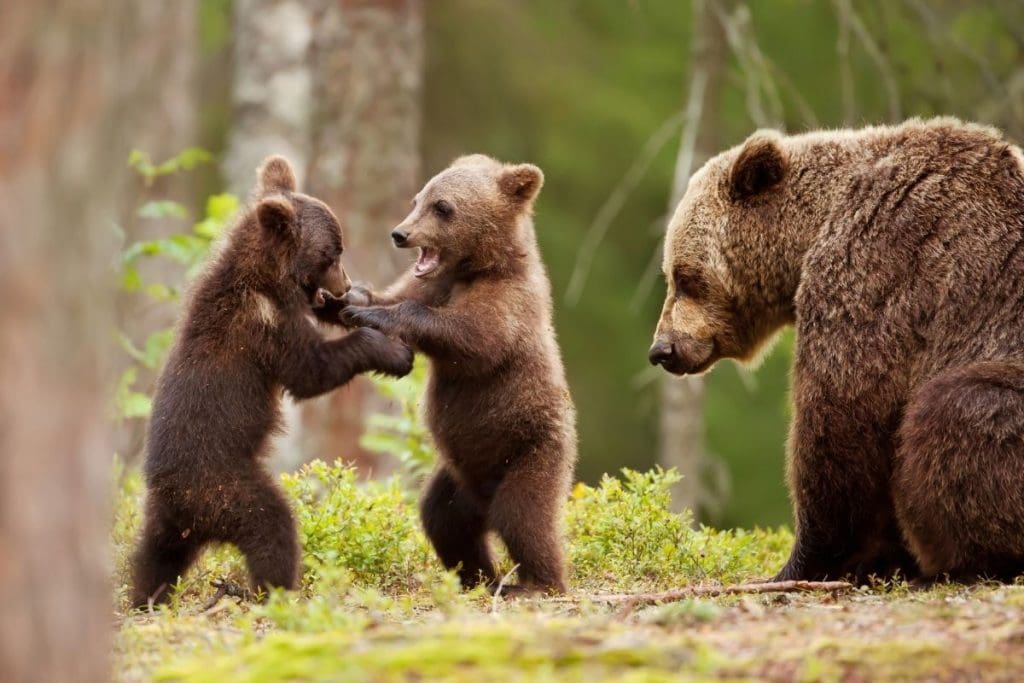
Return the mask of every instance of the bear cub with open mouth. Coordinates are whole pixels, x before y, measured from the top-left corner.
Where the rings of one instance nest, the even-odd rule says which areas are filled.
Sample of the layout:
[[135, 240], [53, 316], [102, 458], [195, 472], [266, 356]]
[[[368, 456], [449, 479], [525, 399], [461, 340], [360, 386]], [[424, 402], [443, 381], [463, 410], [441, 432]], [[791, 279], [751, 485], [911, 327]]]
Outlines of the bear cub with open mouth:
[[431, 366], [424, 414], [442, 456], [421, 501], [423, 528], [445, 567], [456, 569], [464, 588], [484, 582], [494, 589], [498, 578], [487, 535], [493, 531], [502, 539], [518, 569], [519, 585], [502, 588], [505, 594], [566, 591], [562, 520], [576, 457], [575, 414], [553, 328], [550, 285], [539, 253], [532, 220], [532, 207], [544, 180], [540, 169], [530, 164], [506, 165], [483, 155], [462, 157], [432, 179], [416, 196], [411, 214], [390, 234], [398, 248], [418, 247], [420, 256], [411, 269], [382, 295], [356, 285], [343, 299], [342, 318], [352, 324], [370, 327], [398, 338], [429, 357]]

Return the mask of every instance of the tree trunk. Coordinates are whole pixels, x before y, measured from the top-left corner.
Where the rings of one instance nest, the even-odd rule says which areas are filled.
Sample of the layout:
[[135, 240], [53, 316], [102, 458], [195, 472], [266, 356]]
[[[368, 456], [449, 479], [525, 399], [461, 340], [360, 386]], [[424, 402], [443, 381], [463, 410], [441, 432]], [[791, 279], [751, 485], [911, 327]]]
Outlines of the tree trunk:
[[[684, 127], [677, 159], [668, 214], [672, 215], [685, 191], [690, 175], [719, 150], [721, 139], [719, 127], [720, 101], [728, 59], [725, 36], [713, 0], [692, 0], [692, 39], [688, 80], [689, 86]], [[692, 509], [696, 518], [701, 500], [701, 463], [704, 455], [703, 380], [699, 377], [678, 378], [666, 376], [661, 379], [661, 406], [659, 424], [659, 461], [665, 468], [674, 467], [684, 477], [673, 489], [673, 506], [677, 509]], [[728, 11], [719, 4], [719, 11]]]
[[[353, 277], [384, 286], [397, 275], [404, 260], [390, 244], [387, 232], [407, 214], [410, 200], [418, 188], [420, 107], [423, 55], [423, 15], [420, 0], [393, 0], [385, 3], [368, 0], [319, 0], [312, 60], [316, 108], [313, 123], [313, 152], [309, 167], [308, 191], [328, 203], [336, 212], [344, 229], [348, 270]], [[307, 456], [354, 461], [363, 471], [380, 470], [380, 464], [358, 446], [368, 412], [382, 409], [367, 378], [358, 377], [342, 390], [303, 405], [299, 450]]]
[[[398, 272], [398, 258], [387, 242], [388, 229], [402, 218], [418, 182], [419, 97], [422, 79], [422, 8], [420, 0], [235, 0], [235, 39], [234, 118], [225, 169], [232, 190], [244, 196], [252, 185], [256, 166], [265, 155], [281, 152], [294, 163], [303, 190], [325, 201], [337, 213], [345, 235], [346, 268], [353, 277], [384, 285]], [[287, 408], [288, 434], [276, 444], [275, 468], [292, 469], [310, 458], [352, 460], [368, 471], [375, 462], [357, 446], [367, 412], [374, 403], [373, 392], [366, 379], [358, 378], [347, 387], [328, 396]]]
[[308, 62], [313, 38], [313, 13], [307, 3], [300, 0], [233, 0], [234, 70], [232, 96], [233, 113], [227, 151], [223, 168], [230, 192], [245, 198], [254, 186], [256, 169], [262, 160], [270, 154], [282, 154], [287, 157], [298, 174], [301, 188], [310, 153], [311, 140], [310, 125], [313, 102], [312, 73]]
[[0, 667], [4, 681], [108, 681], [109, 634], [112, 621], [107, 559], [110, 456], [106, 350], [111, 348], [109, 268], [127, 150], [120, 119], [131, 98], [121, 97], [133, 65], [123, 52], [124, 14], [132, 5], [127, 0], [7, 1], [0, 12], [0, 189], [0, 285], [6, 304], [0, 308], [0, 525]]
[[[302, 190], [312, 142], [311, 125], [313, 102], [313, 75], [309, 64], [314, 28], [313, 8], [301, 0], [233, 0], [233, 62], [232, 117], [223, 169], [229, 191], [245, 199], [256, 182], [256, 168], [270, 154], [282, 154], [292, 163]], [[285, 431], [274, 439], [272, 463], [277, 470], [291, 470], [303, 460], [298, 450], [298, 408], [289, 398], [284, 403]]]

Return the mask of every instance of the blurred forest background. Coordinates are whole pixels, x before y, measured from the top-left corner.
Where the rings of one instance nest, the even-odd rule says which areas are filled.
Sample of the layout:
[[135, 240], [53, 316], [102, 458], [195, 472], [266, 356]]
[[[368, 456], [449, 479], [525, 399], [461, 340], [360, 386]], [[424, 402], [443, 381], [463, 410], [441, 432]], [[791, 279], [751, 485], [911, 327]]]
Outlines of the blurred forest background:
[[[580, 477], [591, 482], [624, 466], [645, 470], [657, 462], [676, 466], [688, 477], [678, 490], [679, 504], [699, 508], [701, 520], [722, 526], [790, 523], [783, 464], [788, 414], [787, 379], [792, 340], [787, 334], [757, 370], [724, 363], [703, 379], [671, 380], [647, 365], [646, 352], [664, 291], [660, 269], [660, 242], [666, 219], [691, 173], [707, 157], [767, 125], [793, 133], [815, 127], [855, 126], [944, 113], [997, 124], [1018, 141], [1024, 122], [1024, 6], [1014, 1], [989, 3], [777, 0], [773, 2], [563, 1], [332, 2], [327, 0], [191, 0], [136, 8], [139, 48], [166, 77], [138, 81], [144, 115], [127, 142], [159, 161], [193, 145], [209, 151], [214, 161], [187, 175], [158, 176], [139, 190], [138, 200], [172, 196], [201, 217], [206, 196], [226, 190], [244, 198], [259, 160], [268, 153], [284, 152], [304, 171], [305, 187], [335, 207], [347, 232], [349, 272], [382, 285], [403, 266], [403, 255], [388, 247], [387, 232], [404, 216], [409, 199], [424, 181], [461, 153], [476, 152], [539, 164], [548, 176], [537, 210], [538, 234], [556, 294], [556, 323], [579, 413]], [[383, 407], [367, 383], [358, 383], [300, 411], [280, 449], [282, 470], [312, 457], [356, 459], [368, 472], [387, 472], [388, 464], [359, 449], [365, 416]], [[158, 235], [169, 223], [149, 216], [127, 222], [127, 239]], [[142, 330], [168, 313], [126, 305], [121, 317]], [[120, 451], [130, 456], [140, 445], [141, 429], [132, 430]]]
[[[14, 680], [105, 680], [103, 659], [81, 656], [107, 650], [108, 568], [104, 560], [111, 446], [128, 461], [140, 453], [148, 396], [170, 333], [180, 287], [253, 182], [256, 164], [269, 153], [285, 153], [302, 173], [305, 189], [332, 204], [345, 226], [352, 274], [382, 284], [396, 275], [404, 258], [386, 240], [420, 184], [458, 155], [474, 151], [542, 166], [547, 180], [537, 208], [537, 229], [556, 295], [556, 322], [579, 415], [581, 477], [592, 482], [603, 472], [665, 464], [686, 474], [676, 500], [717, 526], [789, 523], [783, 480], [791, 335], [755, 371], [724, 364], [702, 379], [670, 380], [647, 366], [646, 355], [663, 291], [659, 270], [661, 234], [690, 174], [709, 156], [767, 125], [791, 132], [946, 114], [997, 125], [1019, 144], [1024, 134], [1024, 4], [1017, 0], [763, 0], [514, 0], [5, 0], [0, 6], [0, 216], [0, 387], [0, 603], [0, 662]], [[291, 434], [281, 445], [276, 467], [289, 470], [310, 457], [354, 459], [370, 475], [393, 466], [361, 448], [367, 418], [394, 408], [365, 380], [293, 413]], [[118, 377], [119, 430], [111, 436], [107, 400], [110, 377]]]

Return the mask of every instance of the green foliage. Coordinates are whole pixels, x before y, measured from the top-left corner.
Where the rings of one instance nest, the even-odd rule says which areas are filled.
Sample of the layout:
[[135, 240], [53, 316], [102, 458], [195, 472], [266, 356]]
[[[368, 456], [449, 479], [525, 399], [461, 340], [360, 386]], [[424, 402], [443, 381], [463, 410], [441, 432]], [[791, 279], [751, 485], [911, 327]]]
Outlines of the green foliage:
[[154, 164], [149, 154], [137, 149], [133, 150], [129, 155], [128, 164], [143, 180], [147, 186], [152, 185], [155, 180], [161, 177], [176, 174], [183, 171], [190, 171], [202, 164], [210, 163], [213, 159], [212, 154], [206, 150], [196, 147], [191, 147], [181, 151], [178, 155], [160, 163]]
[[426, 379], [426, 366], [422, 357], [417, 357], [413, 371], [404, 378], [396, 379], [369, 375], [379, 394], [398, 406], [397, 414], [379, 413], [371, 415], [367, 422], [367, 428], [360, 441], [360, 445], [368, 451], [395, 457], [413, 482], [418, 481], [432, 469], [437, 457], [429, 432], [421, 418], [420, 407]]
[[[605, 477], [597, 488], [579, 484], [567, 504], [567, 538], [573, 586], [587, 590], [630, 590], [673, 587], [694, 582], [739, 580], [745, 577], [766, 575], [781, 566], [792, 540], [788, 532], [692, 529], [690, 513], [676, 514], [669, 509], [669, 489], [679, 476], [659, 469], [645, 473], [623, 470], [623, 479]], [[404, 595], [441, 605], [450, 603], [454, 577], [444, 572], [422, 532], [414, 492], [399, 478], [361, 483], [355, 470], [344, 464], [313, 461], [294, 474], [282, 474], [282, 484], [294, 510], [304, 554], [305, 578], [301, 597], [284, 595], [283, 600], [307, 612], [325, 610], [361, 590], [382, 600]], [[137, 473], [118, 471], [119, 489], [113, 538], [122, 591], [127, 583], [126, 558], [140, 518], [141, 487]], [[208, 579], [224, 577], [243, 583], [247, 580], [241, 557], [231, 548], [219, 548], [207, 554], [178, 590], [190, 600], [209, 592]], [[314, 605], [304, 605], [303, 599], [314, 600]], [[506, 559], [502, 571], [512, 569]]]
[[[158, 305], [178, 305], [180, 300], [180, 281], [187, 282], [197, 274], [210, 256], [214, 244], [229, 226], [239, 207], [239, 198], [229, 194], [214, 194], [206, 199], [204, 216], [185, 230], [154, 239], [135, 242], [123, 249], [118, 260], [119, 287], [127, 294], [138, 295]], [[119, 344], [134, 362], [121, 373], [115, 393], [114, 412], [119, 419], [146, 418], [151, 411], [151, 399], [147, 392], [138, 388], [144, 373], [151, 382], [167, 353], [173, 340], [173, 328], [163, 328], [149, 334], [140, 347], [124, 332], [118, 334]], [[189, 148], [173, 158], [158, 164], [153, 164], [148, 155], [138, 150], [133, 151], [128, 162], [148, 189], [157, 178], [192, 170], [212, 160], [210, 153], [198, 148]], [[174, 221], [188, 225], [189, 211], [184, 205], [168, 199], [151, 199], [142, 204], [135, 213], [138, 219]], [[142, 263], [145, 259], [169, 260], [184, 268], [183, 274], [172, 281], [144, 281]]]
[[420, 575], [431, 571], [434, 565], [432, 552], [420, 530], [415, 500], [399, 480], [359, 483], [355, 469], [339, 463], [329, 465], [319, 460], [303, 466], [295, 475], [282, 475], [284, 486], [294, 505], [307, 566], [307, 585], [313, 586], [326, 568], [343, 567], [350, 573], [352, 582], [389, 591], [412, 591], [419, 585]]
[[579, 483], [574, 491], [567, 521], [568, 532], [574, 541], [571, 546], [571, 559], [577, 580], [600, 582], [605, 576], [617, 582], [649, 582], [665, 575], [684, 572], [689, 561], [686, 557], [692, 537], [690, 514], [676, 515], [669, 511], [670, 486], [681, 478], [673, 470], [665, 472], [659, 468], [646, 474], [624, 469], [622, 480], [606, 475], [595, 489]]
[[575, 580], [584, 584], [605, 585], [615, 590], [630, 586], [666, 587], [696, 581], [735, 581], [743, 577], [768, 574], [784, 560], [792, 540], [787, 531], [719, 531], [706, 527], [692, 529], [692, 514], [688, 511], [678, 514], [670, 510], [670, 488], [680, 477], [675, 471], [657, 469], [644, 473], [623, 469], [621, 479], [605, 476], [595, 489], [579, 483], [574, 491], [567, 518], [570, 552]]

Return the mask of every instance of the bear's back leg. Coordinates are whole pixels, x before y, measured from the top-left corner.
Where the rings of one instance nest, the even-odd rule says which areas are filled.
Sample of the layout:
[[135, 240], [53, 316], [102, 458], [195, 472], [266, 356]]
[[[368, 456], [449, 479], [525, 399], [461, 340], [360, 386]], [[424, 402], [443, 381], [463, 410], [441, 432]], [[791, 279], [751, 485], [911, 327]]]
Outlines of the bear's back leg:
[[1007, 579], [1024, 572], [1024, 363], [1009, 361], [985, 361], [946, 371], [929, 380], [917, 391], [908, 404], [900, 430], [893, 485], [894, 502], [904, 535], [926, 576], [971, 579], [986, 577]]
[[519, 464], [505, 475], [497, 489], [489, 509], [489, 524], [499, 535], [507, 548], [512, 561], [518, 565], [519, 586], [512, 590], [557, 592], [564, 593], [567, 589], [563, 546], [562, 519], [564, 504], [569, 492], [569, 474], [556, 455], [560, 449], [554, 445], [549, 451], [525, 456]]
[[203, 544], [199, 534], [192, 529], [176, 522], [158, 493], [151, 491], [146, 503], [145, 519], [140, 540], [132, 559], [133, 582], [132, 607], [144, 607], [151, 601], [156, 605], [168, 601], [171, 587], [195, 560]]
[[282, 492], [267, 473], [258, 468], [240, 475], [231, 485], [222, 488], [224, 509], [219, 516], [216, 540], [233, 544], [244, 554], [254, 589], [268, 591], [273, 588], [296, 589], [299, 580], [300, 548], [295, 519]]
[[431, 477], [420, 504], [421, 515], [424, 531], [447, 570], [456, 568], [463, 588], [471, 588], [482, 582], [491, 583], [496, 580], [494, 562], [486, 535], [485, 516], [483, 511], [455, 479], [444, 464], [440, 464]]

